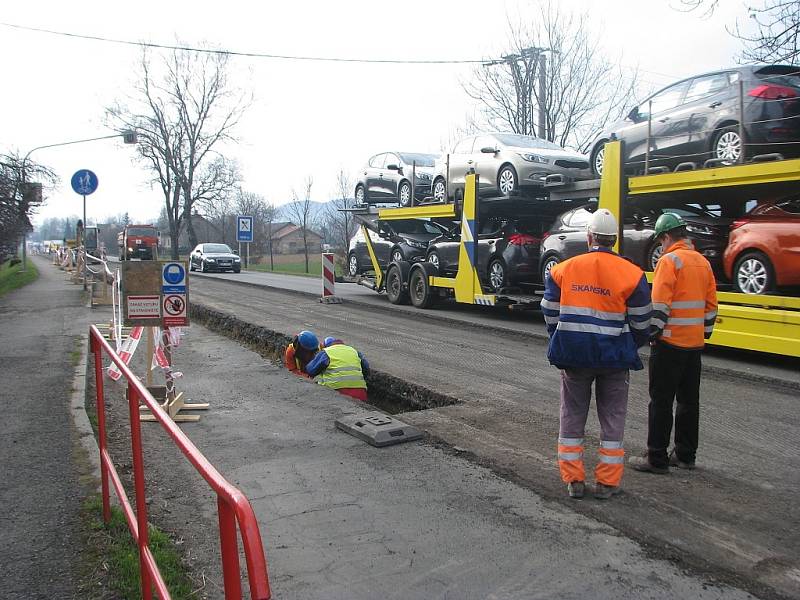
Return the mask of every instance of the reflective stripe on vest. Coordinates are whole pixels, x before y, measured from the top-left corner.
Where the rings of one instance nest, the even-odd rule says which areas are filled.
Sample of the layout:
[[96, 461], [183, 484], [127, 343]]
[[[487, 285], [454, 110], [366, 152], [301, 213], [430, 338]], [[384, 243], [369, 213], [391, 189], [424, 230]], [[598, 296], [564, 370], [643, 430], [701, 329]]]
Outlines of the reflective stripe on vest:
[[353, 388], [367, 389], [361, 368], [361, 360], [354, 348], [341, 344], [336, 344], [322, 350], [329, 356], [329, 366], [318, 376], [318, 383], [332, 389]]

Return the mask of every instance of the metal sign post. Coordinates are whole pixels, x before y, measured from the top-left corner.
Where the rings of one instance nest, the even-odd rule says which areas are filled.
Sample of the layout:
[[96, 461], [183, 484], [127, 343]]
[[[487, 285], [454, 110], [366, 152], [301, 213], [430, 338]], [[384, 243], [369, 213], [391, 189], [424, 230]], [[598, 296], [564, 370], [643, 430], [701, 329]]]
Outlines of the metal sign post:
[[[83, 196], [83, 226], [84, 232], [87, 226], [86, 215], [86, 196], [94, 193], [97, 189], [99, 183], [96, 174], [87, 169], [81, 169], [73, 174], [71, 181], [71, 186], [74, 192]], [[83, 289], [87, 290], [87, 268], [85, 234], [85, 232], [82, 241], [84, 256], [82, 272], [83, 282]]]
[[249, 268], [249, 244], [254, 240], [253, 231], [253, 216], [247, 216], [239, 215], [237, 218], [237, 240], [239, 243], [239, 253], [241, 257], [241, 244], [242, 242], [246, 243], [246, 251], [245, 268]]

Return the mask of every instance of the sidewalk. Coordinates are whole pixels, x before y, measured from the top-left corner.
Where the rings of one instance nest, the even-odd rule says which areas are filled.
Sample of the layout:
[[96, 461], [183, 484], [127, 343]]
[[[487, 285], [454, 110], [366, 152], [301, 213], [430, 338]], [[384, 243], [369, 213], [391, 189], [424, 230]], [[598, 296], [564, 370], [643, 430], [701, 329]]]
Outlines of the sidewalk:
[[[193, 324], [175, 355], [176, 368], [184, 372], [180, 387], [192, 401], [212, 403], [199, 422], [181, 426], [218, 469], [249, 497], [260, 523], [274, 595], [276, 599], [369, 599], [494, 598], [498, 600], [541, 598], [753, 598], [748, 593], [678, 569], [667, 561], [650, 558], [646, 550], [611, 527], [537, 496], [534, 492], [495, 476], [492, 472], [424, 442], [378, 449], [335, 429], [333, 420], [343, 413], [363, 410], [363, 406], [331, 391], [295, 377], [234, 342]], [[144, 430], [151, 519], [184, 540], [197, 568], [203, 568], [209, 597], [221, 597], [214, 500], [191, 468], [170, 446], [157, 426], [148, 424]], [[111, 420], [124, 418], [125, 404], [111, 401]]]
[[66, 282], [66, 275], [41, 258], [32, 257], [41, 275], [37, 281], [0, 298], [0, 379], [3, 391], [3, 417], [0, 421], [0, 463], [3, 468], [3, 480], [0, 489], [0, 528], [2, 532], [0, 589], [5, 599], [77, 598], [75, 559], [81, 552], [79, 511], [85, 491], [77, 481], [86, 469], [76, 458], [75, 449], [77, 443], [70, 416], [70, 400], [74, 369], [72, 353], [79, 349], [78, 340], [88, 329], [89, 310], [83, 306], [81, 286]]

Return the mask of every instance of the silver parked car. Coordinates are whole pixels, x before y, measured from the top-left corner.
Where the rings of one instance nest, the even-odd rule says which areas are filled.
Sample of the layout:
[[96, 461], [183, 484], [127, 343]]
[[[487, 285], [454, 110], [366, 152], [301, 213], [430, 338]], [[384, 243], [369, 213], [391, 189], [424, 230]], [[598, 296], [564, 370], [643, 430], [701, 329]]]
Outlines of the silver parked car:
[[449, 155], [449, 181], [447, 181], [448, 165], [445, 156], [436, 161], [432, 192], [434, 198], [441, 201], [453, 199], [463, 195], [465, 177], [471, 168], [479, 175], [480, 194], [508, 195], [522, 188], [543, 186], [545, 176], [553, 174], [561, 174], [570, 179], [588, 179], [592, 177], [588, 157], [575, 151], [565, 149], [552, 142], [532, 136], [504, 133], [489, 133], [466, 137], [455, 144]]
[[[385, 152], [372, 156], [365, 166], [355, 189], [355, 199], [357, 204], [398, 203], [404, 207], [411, 205], [412, 188], [417, 199], [421, 199], [430, 194], [434, 163], [438, 155], [407, 152]], [[415, 183], [412, 185], [412, 170], [415, 175]]]

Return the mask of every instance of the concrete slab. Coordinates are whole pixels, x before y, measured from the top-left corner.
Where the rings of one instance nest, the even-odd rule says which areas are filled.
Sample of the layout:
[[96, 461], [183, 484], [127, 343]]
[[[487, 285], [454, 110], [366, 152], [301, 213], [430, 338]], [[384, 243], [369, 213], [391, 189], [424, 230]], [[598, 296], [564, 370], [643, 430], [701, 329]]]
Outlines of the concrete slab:
[[376, 447], [382, 447], [422, 439], [423, 433], [418, 429], [381, 412], [374, 411], [365, 413], [343, 415], [335, 420], [336, 427]]

